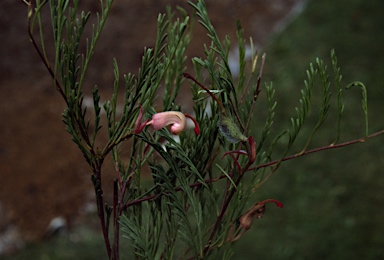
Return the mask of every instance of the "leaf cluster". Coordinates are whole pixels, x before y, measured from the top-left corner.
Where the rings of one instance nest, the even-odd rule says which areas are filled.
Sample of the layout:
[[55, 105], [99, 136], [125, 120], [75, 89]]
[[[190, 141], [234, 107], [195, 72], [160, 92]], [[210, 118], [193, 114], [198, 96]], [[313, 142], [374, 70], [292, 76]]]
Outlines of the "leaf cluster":
[[[199, 22], [206, 30], [211, 41], [209, 45], [204, 45], [205, 57], [192, 57], [195, 78], [190, 84], [195, 116], [201, 130], [197, 137], [188, 128], [179, 136], [173, 136], [167, 128], [154, 131], [144, 125], [142, 130], [136, 131], [142, 119], [149, 120], [159, 110], [156, 98], [159, 89], [163, 88], [162, 111], [179, 111], [181, 106], [176, 101], [182, 86], [187, 84], [184, 78], [187, 60], [186, 51], [191, 41], [191, 19], [183, 9], [178, 15], [168, 8], [167, 13], [158, 15], [156, 40], [153, 48], [145, 48], [141, 66], [136, 75], [130, 73], [121, 77], [117, 60], [113, 61], [114, 80], [112, 97], [101, 105], [98, 85], [92, 89], [93, 109], [91, 114], [84, 105], [84, 81], [91, 59], [112, 5], [112, 0], [101, 1], [101, 11], [93, 28], [90, 39], [84, 39], [85, 28], [91, 14], [78, 11], [79, 1], [59, 0], [36, 1], [36, 6], [29, 16], [31, 39], [53, 79], [56, 88], [63, 98], [67, 107], [63, 114], [63, 121], [72, 139], [82, 152], [91, 169], [101, 227], [109, 259], [119, 259], [119, 245], [125, 245], [127, 240], [120, 242], [120, 228], [129, 242], [135, 257], [145, 259], [169, 259], [179, 256], [183, 258], [229, 258], [232, 253], [232, 245], [250, 228], [239, 221], [245, 218], [248, 206], [255, 204], [255, 192], [278, 168], [283, 161], [314, 152], [308, 149], [315, 135], [327, 119], [331, 106], [332, 86], [327, 67], [321, 59], [317, 59], [315, 65], [310, 64], [295, 116], [291, 118], [291, 128], [279, 130], [275, 136], [274, 121], [277, 104], [273, 84], [260, 85], [266, 56], [257, 54], [250, 39], [251, 53], [249, 61], [246, 54], [247, 45], [241, 25], [237, 22], [238, 74], [234, 75], [229, 64], [229, 54], [233, 42], [228, 38], [220, 40], [210, 20], [204, 1], [189, 2]], [[311, 111], [314, 87], [320, 85], [321, 97], [316, 124], [311, 131], [301, 152], [288, 156]], [[337, 127], [336, 139], [333, 143], [318, 150], [347, 145], [339, 143], [343, 110], [341, 77], [335, 53], [331, 51], [331, 59], [335, 80]], [[111, 153], [116, 173], [112, 203], [104, 203], [101, 178], [103, 161]], [[54, 64], [49, 62], [41, 20], [41, 11], [45, 4], [49, 5], [52, 23], [54, 50]], [[366, 138], [368, 138], [368, 119], [366, 87], [361, 83], [356, 82], [349, 86], [360, 86], [363, 93], [362, 106], [366, 121]], [[100, 146], [102, 111], [105, 110], [107, 142]], [[264, 111], [265, 121], [259, 131], [254, 129], [254, 121], [261, 118], [253, 115], [255, 110]], [[237, 140], [220, 128], [233, 128], [244, 138]], [[36, 20], [40, 34], [40, 48], [32, 35]], [[279, 156], [275, 156], [276, 145], [283, 142], [286, 150]], [[120, 91], [124, 94], [123, 110], [118, 112]], [[266, 99], [266, 107], [259, 107], [258, 98]], [[264, 208], [264, 202], [256, 205]], [[83, 54], [81, 44], [85, 46]]]

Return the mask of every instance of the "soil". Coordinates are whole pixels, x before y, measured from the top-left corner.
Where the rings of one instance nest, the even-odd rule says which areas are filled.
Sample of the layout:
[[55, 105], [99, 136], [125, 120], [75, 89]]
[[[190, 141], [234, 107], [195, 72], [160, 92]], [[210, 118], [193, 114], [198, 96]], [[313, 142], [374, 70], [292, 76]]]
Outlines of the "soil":
[[[0, 113], [0, 198], [0, 255], [18, 248], [25, 242], [40, 240], [47, 235], [49, 225], [52, 219], [59, 217], [65, 221], [68, 228], [87, 212], [86, 205], [92, 205], [94, 199], [89, 167], [65, 130], [61, 118], [65, 103], [53, 86], [52, 80], [29, 40], [27, 29], [27, 7], [23, 1], [3, 0], [0, 10], [0, 86], [1, 90]], [[121, 74], [131, 72], [135, 73], [140, 65], [144, 47], [151, 47], [155, 40], [157, 14], [164, 11], [167, 3], [175, 5], [176, 1], [129, 0], [131, 1], [115, 1], [98, 46], [87, 78], [88, 92], [96, 83], [100, 88], [102, 99], [106, 100], [111, 94], [113, 78], [112, 59], [117, 57]], [[255, 44], [260, 48], [266, 45], [271, 36], [281, 30], [300, 9], [304, 0], [276, 0], [272, 1], [256, 0], [234, 0], [212, 1], [207, 0], [207, 7], [214, 26], [221, 38], [228, 34], [231, 39], [235, 39], [236, 20], [239, 19], [246, 32], [246, 37], [252, 36]], [[196, 26], [191, 46], [188, 51], [189, 56], [203, 56], [203, 43], [210, 43], [206, 33], [200, 26]], [[104, 187], [111, 187], [115, 175], [111, 162], [104, 167]], [[99, 11], [99, 1], [90, 1], [81, 7], [92, 12]], [[189, 13], [192, 9], [183, 0], [182, 5]], [[48, 25], [50, 16], [46, 15], [42, 21]]]

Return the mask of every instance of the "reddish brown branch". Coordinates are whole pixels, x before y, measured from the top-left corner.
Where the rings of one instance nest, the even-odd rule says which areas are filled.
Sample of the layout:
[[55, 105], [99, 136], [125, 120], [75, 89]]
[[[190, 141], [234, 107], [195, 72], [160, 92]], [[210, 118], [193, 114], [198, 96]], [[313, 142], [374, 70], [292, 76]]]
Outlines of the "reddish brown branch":
[[119, 180], [115, 179], [113, 185], [113, 213], [114, 227], [114, 231], [113, 252], [114, 259], [119, 259], [119, 222], [120, 212], [119, 208], [118, 189], [118, 181]]
[[99, 168], [94, 174], [93, 178], [95, 178], [94, 181], [94, 186], [96, 195], [96, 199], [98, 211], [98, 214], [103, 235], [104, 241], [109, 259], [111, 259], [111, 247], [108, 235], [108, 232], [106, 223], [105, 218], [104, 203], [102, 186], [101, 179], [101, 172], [100, 170], [101, 166], [94, 166]]
[[59, 82], [55, 76], [51, 66], [48, 60], [47, 60], [38, 46], [34, 38], [32, 29], [31, 24], [32, 13], [31, 12], [28, 16], [28, 32], [30, 40], [39, 56], [43, 63], [47, 69], [50, 75], [54, 80], [54, 83], [57, 90], [68, 105], [68, 101], [66, 96]]
[[183, 76], [188, 79], [192, 80], [194, 82], [209, 94], [215, 101], [219, 106], [221, 111], [221, 113], [225, 113], [226, 110], [225, 109], [222, 103], [210, 90], [200, 83], [193, 77], [189, 74], [187, 73], [183, 73]]
[[[299, 157], [317, 152], [343, 147], [355, 144], [364, 142], [369, 139], [380, 135], [384, 134], [384, 130], [382, 130], [365, 137], [353, 140], [338, 144], [331, 145], [315, 148], [311, 150], [306, 151], [301, 154], [296, 154], [288, 156], [282, 159], [276, 160], [266, 163], [258, 165], [257, 166], [248, 168], [245, 172], [254, 171], [263, 168], [275, 165], [280, 162], [290, 160]], [[143, 202], [152, 200], [170, 192], [165, 192], [145, 197], [131, 201], [121, 206], [121, 210], [124, 210], [129, 207]], [[222, 174], [219, 177], [205, 180], [204, 182], [206, 184], [215, 182], [219, 180], [227, 178], [227, 175]], [[203, 185], [200, 181], [199, 183], [194, 183], [189, 185], [190, 189], [191, 188], [199, 187]], [[181, 186], [174, 189], [177, 192], [182, 190]], [[230, 172], [229, 176], [232, 177], [232, 175]]]
[[276, 164], [279, 162], [290, 160], [299, 157], [317, 152], [333, 149], [339, 148], [359, 143], [362, 143], [371, 138], [384, 134], [384, 130], [382, 130], [365, 137], [353, 140], [338, 144], [333, 144], [326, 146], [315, 148], [311, 150], [308, 150], [303, 153], [299, 153], [292, 155], [286, 157], [280, 160], [277, 160], [273, 161], [253, 167], [248, 169], [248, 171], [259, 170], [257, 169], [268, 167]]
[[[249, 144], [245, 144], [247, 149], [248, 161], [246, 165], [238, 171], [238, 176], [236, 180], [235, 185], [230, 191], [228, 195], [230, 184], [229, 180], [226, 188], [222, 206], [220, 212], [214, 225], [207, 243], [203, 251], [203, 256], [205, 256], [210, 249], [212, 244], [212, 242], [220, 225], [228, 207], [237, 189], [235, 188], [239, 185], [242, 178], [247, 170], [254, 162], [256, 158], [256, 145], [252, 136], [251, 135], [248, 139]], [[234, 161], [237, 162], [237, 158], [234, 158]]]

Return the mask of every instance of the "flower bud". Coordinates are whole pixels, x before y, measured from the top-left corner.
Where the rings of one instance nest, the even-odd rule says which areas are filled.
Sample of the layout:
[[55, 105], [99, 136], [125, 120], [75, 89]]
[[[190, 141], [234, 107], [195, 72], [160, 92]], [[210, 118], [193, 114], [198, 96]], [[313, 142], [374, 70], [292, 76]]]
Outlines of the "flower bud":
[[140, 106], [140, 110], [139, 114], [135, 123], [134, 130], [134, 134], [137, 134], [141, 133], [141, 132], [144, 128], [149, 120], [144, 121], [146, 122], [141, 122], [142, 116], [143, 118], [143, 113], [142, 106]]
[[230, 118], [226, 116], [222, 116], [219, 120], [218, 123], [218, 127], [220, 132], [229, 142], [233, 143], [237, 143], [241, 140], [243, 142], [247, 140], [247, 137], [243, 135], [237, 125]]

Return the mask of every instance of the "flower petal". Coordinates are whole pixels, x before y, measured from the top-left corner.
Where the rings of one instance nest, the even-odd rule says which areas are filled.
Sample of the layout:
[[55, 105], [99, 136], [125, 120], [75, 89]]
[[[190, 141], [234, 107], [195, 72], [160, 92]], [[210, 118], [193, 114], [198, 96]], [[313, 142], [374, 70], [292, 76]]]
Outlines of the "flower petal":
[[166, 111], [168, 112], [163, 112], [157, 113], [152, 116], [152, 120], [146, 123], [146, 125], [152, 125], [152, 126], [154, 130], [158, 130], [169, 125], [171, 125], [171, 130], [172, 134], [177, 135], [178, 135], [185, 129], [186, 123], [186, 118], [183, 113], [175, 111]]

